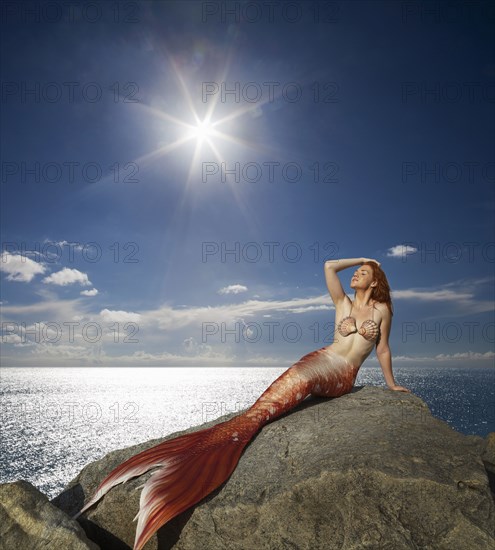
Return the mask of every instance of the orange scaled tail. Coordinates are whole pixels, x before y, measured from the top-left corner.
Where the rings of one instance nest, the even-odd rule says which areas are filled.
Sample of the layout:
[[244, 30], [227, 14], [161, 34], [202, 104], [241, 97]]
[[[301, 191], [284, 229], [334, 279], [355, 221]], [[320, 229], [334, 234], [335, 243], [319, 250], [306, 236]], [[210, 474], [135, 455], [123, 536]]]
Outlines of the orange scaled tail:
[[227, 480], [235, 468], [246, 445], [263, 425], [291, 409], [312, 393], [319, 395], [336, 396], [351, 391], [357, 371], [343, 357], [325, 348], [308, 354], [277, 378], [261, 396], [252, 407], [242, 414], [214, 426], [165, 441], [132, 457], [117, 467], [102, 481], [93, 497], [87, 502], [78, 515], [84, 512], [116, 485], [143, 474], [154, 468], [158, 468], [145, 483], [140, 499], [140, 509], [136, 517], [138, 520], [134, 550], [140, 550], [160, 527], [201, 500]]

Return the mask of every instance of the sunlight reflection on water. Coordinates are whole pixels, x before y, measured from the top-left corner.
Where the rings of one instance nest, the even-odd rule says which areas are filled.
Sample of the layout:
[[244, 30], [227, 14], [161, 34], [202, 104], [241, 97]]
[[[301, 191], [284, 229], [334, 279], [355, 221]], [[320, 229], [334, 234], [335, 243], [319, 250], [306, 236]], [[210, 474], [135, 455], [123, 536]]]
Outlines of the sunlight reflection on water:
[[[25, 478], [52, 499], [87, 464], [103, 456], [110, 451], [160, 437], [250, 406], [259, 396], [286, 368], [199, 368], [81, 368], [69, 369], [55, 368], [3, 369], [1, 382], [2, 438], [3, 457], [0, 483]], [[463, 369], [394, 367], [397, 381], [409, 388], [426, 402], [433, 413], [459, 431], [483, 436], [495, 429], [494, 369]], [[370, 385], [384, 386], [380, 368], [362, 366], [355, 386]]]

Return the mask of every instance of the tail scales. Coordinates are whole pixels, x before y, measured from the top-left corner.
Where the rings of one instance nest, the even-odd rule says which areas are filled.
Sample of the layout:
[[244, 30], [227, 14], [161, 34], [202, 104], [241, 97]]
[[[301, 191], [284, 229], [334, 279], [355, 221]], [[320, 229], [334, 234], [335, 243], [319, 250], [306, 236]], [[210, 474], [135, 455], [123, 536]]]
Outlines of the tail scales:
[[177, 438], [165, 441], [155, 446], [145, 450], [131, 457], [115, 468], [106, 476], [97, 488], [93, 497], [89, 500], [75, 517], [77, 517], [88, 509], [101, 499], [111, 488], [128, 480], [141, 475], [156, 467], [160, 467], [175, 460], [180, 456], [181, 450], [194, 445], [201, 439], [201, 432], [205, 432], [211, 429], [206, 429], [198, 432], [194, 432]]
[[200, 501], [227, 480], [235, 468], [245, 447], [255, 432], [250, 426], [240, 434], [240, 418], [236, 417], [229, 426], [229, 421], [166, 441], [135, 455], [117, 467], [101, 482], [92, 498], [88, 501], [77, 515], [80, 515], [103, 497], [112, 487], [156, 468], [144, 485], [140, 498], [140, 507], [137, 516], [133, 519], [138, 520], [134, 550], [140, 550], [158, 529], [173, 518]]
[[140, 508], [136, 517], [138, 521], [134, 546], [134, 550], [140, 550], [160, 527], [201, 500], [227, 480], [235, 468], [246, 445], [261, 427], [301, 402], [310, 392], [316, 372], [311, 379], [304, 373], [308, 366], [315, 370], [321, 361], [321, 352], [315, 352], [303, 358], [297, 365], [281, 374], [250, 408], [244, 413], [214, 426], [165, 441], [132, 457], [113, 470], [101, 483], [94, 496], [82, 509], [80, 514], [99, 500], [111, 487], [156, 468], [144, 485], [140, 499]]
[[247, 441], [229, 442], [225, 445], [218, 444], [215, 448], [205, 449], [201, 454], [188, 457], [168, 468], [162, 468], [153, 473], [146, 483], [141, 493], [139, 514], [135, 516], [138, 520], [134, 550], [140, 550], [149, 539], [161, 526], [203, 499], [228, 479], [235, 468], [238, 462]]

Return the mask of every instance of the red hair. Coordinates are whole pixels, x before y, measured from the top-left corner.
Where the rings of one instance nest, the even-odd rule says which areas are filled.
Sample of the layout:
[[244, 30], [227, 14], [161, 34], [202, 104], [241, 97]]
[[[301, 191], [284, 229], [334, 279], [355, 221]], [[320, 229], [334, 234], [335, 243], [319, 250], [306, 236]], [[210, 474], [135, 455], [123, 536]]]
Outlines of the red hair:
[[372, 287], [372, 291], [371, 296], [375, 301], [386, 304], [392, 316], [393, 316], [393, 307], [390, 293], [391, 291], [387, 278], [383, 270], [374, 262], [365, 262], [361, 265], [367, 265], [371, 267], [373, 272], [373, 278], [377, 283], [376, 287]]

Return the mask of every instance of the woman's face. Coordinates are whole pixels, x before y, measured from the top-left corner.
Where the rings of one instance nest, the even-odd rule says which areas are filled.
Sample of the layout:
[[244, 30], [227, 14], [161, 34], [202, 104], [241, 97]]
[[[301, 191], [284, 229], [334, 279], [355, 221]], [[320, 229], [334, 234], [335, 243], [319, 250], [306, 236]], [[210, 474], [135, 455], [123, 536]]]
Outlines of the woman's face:
[[365, 289], [369, 288], [374, 279], [373, 278], [373, 271], [371, 267], [367, 265], [363, 265], [365, 266], [360, 266], [354, 273], [350, 285], [352, 289]]

